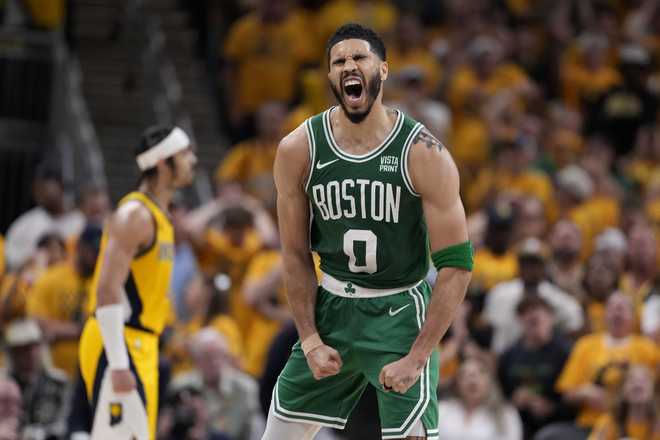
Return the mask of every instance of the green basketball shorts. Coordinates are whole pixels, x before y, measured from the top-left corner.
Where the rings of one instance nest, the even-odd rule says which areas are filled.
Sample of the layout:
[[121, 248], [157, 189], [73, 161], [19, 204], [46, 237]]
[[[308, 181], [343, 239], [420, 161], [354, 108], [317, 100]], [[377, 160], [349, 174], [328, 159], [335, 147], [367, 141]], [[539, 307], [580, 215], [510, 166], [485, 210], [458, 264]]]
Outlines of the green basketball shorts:
[[343, 429], [352, 410], [369, 384], [376, 388], [383, 439], [404, 439], [417, 421], [421, 419], [429, 440], [438, 439], [438, 408], [436, 392], [439, 372], [439, 356], [436, 350], [424, 367], [418, 381], [404, 394], [384, 390], [378, 379], [383, 367], [407, 355], [424, 322], [431, 294], [431, 287], [424, 281], [401, 289], [381, 290], [363, 288], [334, 279], [326, 274], [317, 292], [316, 323], [322, 341], [339, 352], [343, 361], [342, 369], [337, 375], [319, 380], [314, 379], [298, 341], [294, 346], [290, 357], [278, 380], [273, 393], [273, 412], [281, 420], [316, 424], [334, 428]]

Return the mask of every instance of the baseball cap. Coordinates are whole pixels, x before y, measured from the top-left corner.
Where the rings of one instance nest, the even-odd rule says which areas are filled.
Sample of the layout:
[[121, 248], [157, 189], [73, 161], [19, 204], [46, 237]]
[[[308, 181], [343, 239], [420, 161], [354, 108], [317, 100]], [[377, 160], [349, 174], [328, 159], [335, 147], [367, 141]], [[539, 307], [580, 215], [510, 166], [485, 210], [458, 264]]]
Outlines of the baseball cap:
[[16, 320], [9, 324], [5, 332], [5, 342], [8, 347], [17, 347], [41, 343], [42, 341], [42, 333], [36, 321], [32, 320]]

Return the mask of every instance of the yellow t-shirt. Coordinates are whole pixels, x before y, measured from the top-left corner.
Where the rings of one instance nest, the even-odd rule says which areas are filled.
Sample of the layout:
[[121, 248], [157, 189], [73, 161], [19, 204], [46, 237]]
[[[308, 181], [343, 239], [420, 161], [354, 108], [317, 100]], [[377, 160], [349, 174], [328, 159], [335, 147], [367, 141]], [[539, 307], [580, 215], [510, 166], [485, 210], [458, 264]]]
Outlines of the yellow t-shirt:
[[212, 276], [218, 273], [225, 273], [229, 275], [232, 283], [229, 298], [229, 306], [230, 314], [236, 321], [242, 334], [244, 334], [249, 324], [250, 308], [243, 298], [242, 289], [245, 275], [251, 260], [263, 248], [263, 243], [259, 235], [253, 230], [248, 231], [241, 245], [235, 246], [226, 234], [213, 228], [209, 228], [206, 233], [206, 243], [203, 251], [203, 256], [200, 260], [200, 266], [207, 276]]
[[421, 47], [415, 48], [405, 53], [400, 51], [394, 46], [387, 54], [387, 59], [390, 73], [394, 78], [404, 69], [411, 66], [415, 66], [421, 69], [424, 74], [424, 86], [427, 93], [433, 93], [438, 86], [441, 76], [441, 70], [436, 60], [427, 48]]
[[470, 95], [476, 91], [480, 91], [489, 97], [503, 90], [521, 85], [528, 81], [528, 77], [521, 68], [513, 64], [503, 64], [497, 67], [491, 76], [484, 80], [480, 80], [475, 73], [469, 66], [465, 66], [457, 70], [449, 86], [448, 95], [448, 101], [452, 109], [457, 115], [459, 120], [469, 101]]
[[[81, 278], [72, 263], [66, 262], [52, 267], [47, 270], [38, 278], [28, 294], [27, 303], [27, 315], [36, 318], [69, 322], [84, 322], [85, 314], [89, 298], [87, 282]], [[54, 341], [50, 346], [51, 355], [54, 366], [65, 372], [72, 379], [76, 377], [78, 356], [78, 339]]]
[[474, 267], [472, 277], [472, 285], [478, 285], [484, 289], [489, 290], [493, 288], [498, 283], [511, 280], [517, 277], [518, 273], [518, 261], [516, 255], [510, 251], [503, 255], [499, 256], [494, 254], [487, 248], [481, 248], [475, 253], [474, 260]]
[[568, 217], [577, 225], [581, 232], [583, 245], [581, 253], [581, 258], [586, 259], [592, 252], [595, 238], [608, 227], [615, 227], [619, 224], [620, 208], [617, 200], [612, 197], [604, 196], [597, 196], [586, 201], [569, 212]]
[[[557, 391], [561, 393], [577, 389], [584, 385], [595, 384], [602, 386], [611, 393], [611, 397], [615, 396], [625, 376], [625, 366], [632, 364], [643, 364], [655, 372], [660, 360], [660, 352], [654, 342], [648, 338], [636, 335], [631, 335], [625, 340], [613, 345], [605, 333], [595, 333], [583, 337], [578, 340], [556, 384]], [[579, 425], [585, 427], [592, 427], [598, 418], [606, 413], [586, 406], [582, 406], [577, 419]]]
[[337, 28], [346, 23], [351, 22], [359, 23], [373, 29], [382, 36], [384, 36], [395, 28], [398, 17], [397, 9], [388, 0], [369, 0], [365, 1], [347, 0], [334, 0], [327, 3], [319, 12], [316, 25], [320, 45], [325, 45], [328, 38], [334, 33]]
[[215, 174], [215, 178], [218, 183], [231, 181], [240, 183], [245, 190], [266, 204], [274, 203], [276, 195], [274, 185], [273, 169], [277, 148], [277, 143], [262, 144], [255, 140], [241, 143], [235, 146], [224, 159], [218, 167]]
[[515, 175], [505, 170], [496, 170], [492, 168], [485, 168], [479, 175], [475, 183], [471, 185], [467, 194], [467, 199], [469, 210], [473, 212], [479, 209], [492, 192], [501, 193], [508, 193], [514, 196], [529, 196], [538, 198], [543, 204], [547, 213], [554, 202], [554, 194], [552, 184], [548, 176], [541, 172], [533, 170], [526, 170], [519, 174]]
[[290, 101], [294, 96], [297, 73], [300, 67], [308, 61], [313, 61], [317, 52], [314, 39], [308, 36], [309, 25], [299, 13], [292, 13], [281, 23], [263, 23], [256, 13], [251, 13], [237, 20], [230, 29], [224, 47], [224, 54], [236, 67], [236, 83], [231, 85], [235, 93], [235, 103], [239, 111], [253, 113], [263, 104], [269, 101]]
[[65, 10], [65, 0], [27, 0], [27, 5], [29, 9], [32, 19], [37, 26], [50, 30], [60, 28], [64, 20]]
[[590, 70], [580, 64], [565, 66], [562, 72], [562, 97], [566, 104], [574, 108], [580, 108], [583, 100], [593, 100], [613, 86], [617, 84], [621, 81], [621, 77], [615, 68], [605, 65], [596, 70]]
[[[244, 366], [247, 373], [260, 378], [264, 368], [267, 354], [273, 339], [281, 329], [281, 322], [267, 318], [257, 311], [252, 309], [249, 328], [245, 332], [246, 361]], [[246, 273], [244, 285], [261, 281], [265, 278], [282, 263], [282, 256], [279, 250], [265, 250], [258, 254], [252, 261]], [[285, 288], [283, 281], [278, 287], [274, 298], [277, 304], [288, 308]], [[317, 277], [320, 277], [320, 259], [314, 253], [314, 260]]]
[[3, 329], [12, 320], [23, 318], [26, 316], [26, 303], [27, 295], [30, 285], [24, 278], [19, 278], [15, 273], [11, 272], [4, 276], [0, 284], [0, 329]]
[[[250, 324], [245, 333], [246, 358], [245, 369], [249, 374], [257, 377], [261, 375], [265, 362], [266, 355], [271, 342], [281, 327], [281, 323], [267, 318], [252, 308], [251, 311]], [[275, 250], [267, 250], [256, 255], [249, 265], [245, 278], [244, 285], [254, 282], [259, 282], [280, 264], [282, 260], [280, 252]], [[283, 282], [278, 287], [276, 294], [276, 300], [279, 305], [286, 305], [286, 295]]]
[[649, 423], [642, 423], [632, 420], [628, 420], [626, 424], [626, 433], [620, 433], [620, 427], [614, 418], [609, 414], [605, 414], [598, 418], [590, 435], [588, 440], [619, 440], [623, 438], [635, 440], [660, 440], [660, 431], [653, 433], [653, 426]]

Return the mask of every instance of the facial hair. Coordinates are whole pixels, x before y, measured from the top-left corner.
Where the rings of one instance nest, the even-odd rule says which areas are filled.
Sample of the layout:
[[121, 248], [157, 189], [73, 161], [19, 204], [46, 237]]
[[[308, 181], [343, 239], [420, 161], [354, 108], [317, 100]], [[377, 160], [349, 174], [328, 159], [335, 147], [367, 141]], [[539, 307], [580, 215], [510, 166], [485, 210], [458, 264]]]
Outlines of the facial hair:
[[340, 104], [346, 117], [354, 124], [359, 124], [368, 116], [374, 103], [380, 92], [382, 82], [377, 71], [364, 85], [367, 98], [367, 107], [365, 111], [361, 112], [351, 113], [345, 105], [343, 97], [343, 90], [338, 89], [331, 81], [330, 84], [331, 89], [337, 100]]

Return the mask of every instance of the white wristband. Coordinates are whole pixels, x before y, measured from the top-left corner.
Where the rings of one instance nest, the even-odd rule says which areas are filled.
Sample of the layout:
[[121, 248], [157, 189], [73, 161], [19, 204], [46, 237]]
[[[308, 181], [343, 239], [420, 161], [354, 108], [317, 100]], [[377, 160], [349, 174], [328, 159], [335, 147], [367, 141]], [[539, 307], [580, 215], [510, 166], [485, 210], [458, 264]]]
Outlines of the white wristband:
[[112, 369], [129, 369], [129, 360], [124, 339], [124, 329], [123, 308], [121, 304], [111, 304], [97, 308], [95, 315], [100, 327], [109, 368]]

